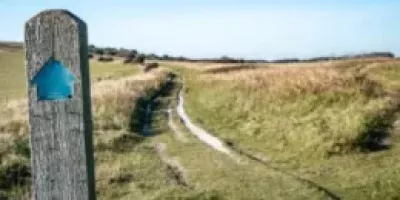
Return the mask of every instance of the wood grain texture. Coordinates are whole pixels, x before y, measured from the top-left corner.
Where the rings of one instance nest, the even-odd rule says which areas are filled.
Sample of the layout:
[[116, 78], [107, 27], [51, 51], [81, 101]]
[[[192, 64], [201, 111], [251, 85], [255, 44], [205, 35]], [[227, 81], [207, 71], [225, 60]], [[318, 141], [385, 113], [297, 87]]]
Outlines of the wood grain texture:
[[[89, 72], [87, 41], [87, 28], [84, 22], [66, 10], [48, 10], [40, 13], [25, 23], [25, 57], [28, 87], [29, 121], [29, 128], [32, 154], [31, 159], [33, 182], [32, 187], [34, 200], [95, 200], [94, 169], [92, 135], [92, 125]], [[38, 101], [36, 87], [29, 82], [51, 56], [60, 62], [72, 72], [76, 79], [74, 86], [74, 94], [70, 100]]]

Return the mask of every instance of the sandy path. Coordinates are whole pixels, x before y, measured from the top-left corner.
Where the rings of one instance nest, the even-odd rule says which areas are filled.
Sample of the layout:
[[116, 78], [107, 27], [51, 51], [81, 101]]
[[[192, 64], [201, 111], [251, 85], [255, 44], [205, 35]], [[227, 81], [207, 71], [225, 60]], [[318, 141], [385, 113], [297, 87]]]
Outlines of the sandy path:
[[182, 95], [182, 91], [180, 91], [179, 94], [178, 104], [176, 109], [178, 114], [185, 126], [189, 129], [190, 133], [194, 135], [200, 140], [214, 149], [225, 154], [226, 154], [231, 157], [237, 159], [237, 158], [230, 149], [225, 146], [223, 142], [216, 137], [208, 133], [208, 132], [201, 128], [193, 124], [184, 110], [183, 104], [184, 102]]
[[183, 143], [187, 143], [188, 141], [184, 134], [179, 130], [178, 126], [174, 123], [172, 115], [173, 111], [170, 107], [167, 111], [168, 117], [168, 125], [172, 130], [174, 134], [175, 139]]

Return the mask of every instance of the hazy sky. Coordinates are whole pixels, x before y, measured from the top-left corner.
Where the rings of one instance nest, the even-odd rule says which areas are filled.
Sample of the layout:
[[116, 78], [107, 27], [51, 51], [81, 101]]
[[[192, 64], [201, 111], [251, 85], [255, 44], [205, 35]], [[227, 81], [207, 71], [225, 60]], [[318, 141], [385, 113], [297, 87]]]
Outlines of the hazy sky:
[[114, 0], [110, 1], [98, 0], [0, 0], [0, 40], [23, 40], [23, 24], [32, 16], [43, 9], [56, 8], [63, 8], [71, 11], [87, 22], [89, 30], [89, 41], [95, 45], [133, 48], [150, 53], [181, 55], [193, 57], [217, 57], [224, 55], [236, 57], [274, 59], [286, 57], [310, 57], [324, 55], [338, 55], [348, 53], [358, 53], [372, 51], [392, 51], [400, 56], [400, 0], [241, 0], [140, 0]]

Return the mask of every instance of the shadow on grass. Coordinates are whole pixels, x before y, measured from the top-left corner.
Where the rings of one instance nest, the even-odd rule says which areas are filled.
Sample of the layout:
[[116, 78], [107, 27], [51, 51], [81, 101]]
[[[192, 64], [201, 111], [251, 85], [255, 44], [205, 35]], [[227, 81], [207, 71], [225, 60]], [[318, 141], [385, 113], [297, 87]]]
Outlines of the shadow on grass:
[[366, 127], [364, 131], [356, 138], [354, 144], [353, 142], [353, 147], [363, 152], [373, 152], [385, 150], [389, 149], [391, 146], [388, 140], [390, 135], [390, 131], [397, 117], [396, 115], [400, 108], [400, 101], [396, 99], [396, 103], [384, 110], [379, 113], [366, 122]]
[[[4, 200], [13, 199], [25, 196], [29, 194], [30, 190], [24, 190], [27, 186], [31, 184], [31, 171], [29, 162], [22, 161], [13, 162], [5, 166], [0, 167], [0, 200]], [[9, 192], [12, 190], [17, 188], [21, 188], [23, 190], [14, 194]]]
[[0, 189], [11, 189], [12, 187], [24, 185], [30, 181], [31, 172], [30, 171], [29, 163], [17, 162], [15, 163], [10, 164], [12, 165], [7, 166], [2, 169], [0, 169]]
[[169, 103], [162, 100], [164, 99], [172, 94], [173, 89], [175, 86], [174, 77], [175, 79], [176, 75], [170, 72], [167, 76], [167, 80], [161, 86], [159, 90], [152, 89], [152, 90], [146, 92], [146, 95], [138, 99], [130, 118], [130, 131], [135, 133], [139, 133], [143, 137], [151, 137], [162, 133], [162, 130], [153, 127], [153, 114], [158, 111], [162, 111], [162, 109], [166, 109], [166, 105]]
[[118, 136], [113, 138], [111, 142], [99, 142], [95, 147], [96, 151], [105, 151], [103, 150], [111, 151], [117, 153], [123, 153], [132, 151], [136, 146], [138, 144], [146, 140], [146, 137], [151, 137], [160, 134], [165, 131], [153, 126], [154, 119], [153, 114], [158, 111], [164, 107], [164, 103], [160, 99], [169, 95], [174, 86], [173, 80], [174, 76], [173, 74], [167, 74], [167, 80], [157, 89], [152, 88], [144, 92], [144, 95], [138, 99], [132, 112], [130, 117], [130, 121], [129, 128], [130, 132]]
[[[339, 149], [346, 149], [355, 150], [366, 153], [387, 150], [391, 147], [389, 142], [390, 132], [399, 112], [400, 106], [400, 91], [395, 91], [395, 93], [387, 93], [380, 82], [369, 78], [367, 71], [363, 71], [366, 63], [358, 62], [354, 63], [350, 62], [336, 67], [345, 71], [350, 69], [355, 76], [354, 79], [359, 86], [362, 93], [369, 98], [390, 97], [391, 101], [386, 108], [378, 112], [369, 118], [367, 120], [364, 124], [364, 130], [358, 134], [358, 135], [354, 140], [344, 144], [336, 144]], [[330, 156], [338, 152], [329, 152]]]

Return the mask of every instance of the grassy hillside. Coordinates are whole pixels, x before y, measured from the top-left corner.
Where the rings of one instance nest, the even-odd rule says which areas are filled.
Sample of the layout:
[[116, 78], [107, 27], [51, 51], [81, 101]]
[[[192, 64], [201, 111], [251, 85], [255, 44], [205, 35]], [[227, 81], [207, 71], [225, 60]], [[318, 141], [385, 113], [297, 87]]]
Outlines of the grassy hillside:
[[[159, 99], [151, 120], [150, 129], [151, 137], [140, 136], [142, 124], [135, 123], [144, 119], [141, 113], [147, 106], [140, 102], [147, 102], [163, 85], [166, 81], [166, 71], [154, 71], [149, 74], [130, 77], [114, 80], [104, 80], [93, 85], [92, 92], [94, 127], [94, 136], [96, 171], [96, 182], [98, 199], [243, 199], [249, 197], [253, 199], [308, 199], [312, 197], [316, 199], [326, 199], [323, 193], [289, 177], [283, 176], [275, 171], [253, 163], [244, 163], [240, 165], [220, 154], [214, 151], [186, 133], [187, 143], [182, 143], [174, 139], [173, 134], [168, 127], [165, 115], [165, 109], [174, 104], [174, 90]], [[26, 106], [24, 101], [14, 101], [1, 108], [0, 135], [0, 197], [12, 199], [29, 197], [29, 151], [26, 120]], [[182, 169], [174, 164], [175, 160], [182, 165]], [[185, 132], [185, 129], [179, 126], [180, 131]], [[162, 144], [166, 145], [165, 149], [161, 148]]]
[[338, 62], [334, 64], [308, 64], [308, 66], [298, 67], [291, 65], [278, 67], [274, 65], [246, 70], [235, 67], [216, 70], [184, 70], [186, 86], [185, 90], [186, 108], [196, 122], [225, 141], [237, 151], [247, 154], [261, 154], [268, 159], [271, 165], [309, 179], [334, 191], [345, 199], [394, 199], [399, 198], [400, 181], [399, 132], [396, 127], [398, 118], [400, 82], [400, 63], [348, 62]]
[[[11, 50], [7, 48], [0, 48], [0, 103], [11, 100], [25, 97], [26, 89], [26, 77], [25, 72], [24, 57], [22, 49], [15, 49]], [[119, 61], [108, 63], [102, 63], [92, 60], [90, 62], [90, 67], [91, 77], [93, 81], [97, 81], [100, 78], [111, 78], [115, 79], [119, 77], [135, 74], [140, 70], [134, 65], [124, 65]]]
[[[154, 70], [149, 73], [136, 75], [138, 69], [133, 65], [123, 65], [119, 62], [105, 63], [91, 62], [94, 139], [96, 170], [96, 189], [99, 199], [227, 199], [231, 200], [254, 199], [336, 199], [336, 195], [343, 199], [400, 199], [400, 133], [400, 63], [393, 60], [359, 60], [353, 61], [289, 64], [264, 64], [249, 66], [194, 63], [165, 62], [161, 64], [171, 69]], [[19, 48], [0, 51], [0, 141], [0, 199], [28, 199], [30, 191], [29, 148], [26, 119], [25, 76], [22, 52]], [[239, 162], [209, 147], [190, 134], [180, 121], [175, 111], [167, 111], [177, 105], [177, 94], [182, 84], [182, 78], [186, 110], [194, 122], [221, 139], [236, 152]]]

